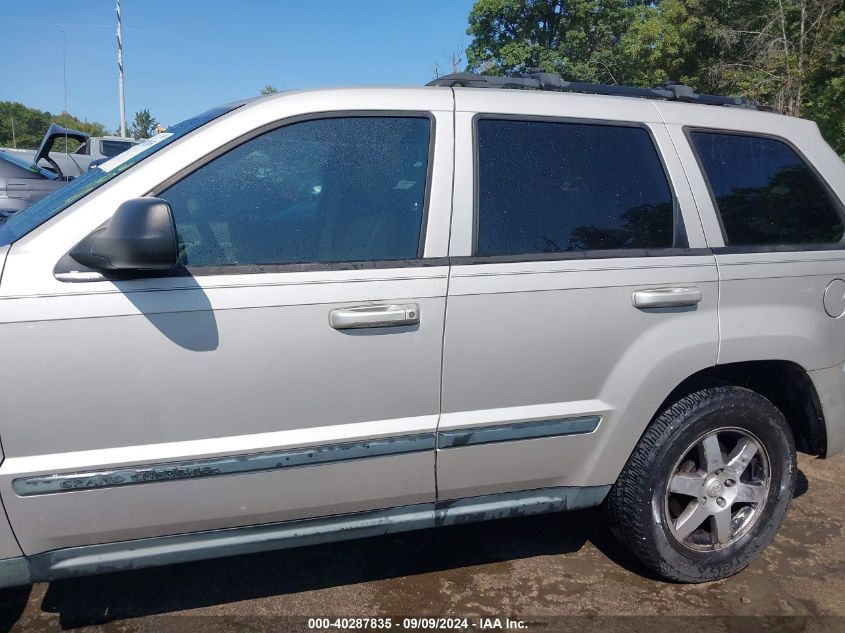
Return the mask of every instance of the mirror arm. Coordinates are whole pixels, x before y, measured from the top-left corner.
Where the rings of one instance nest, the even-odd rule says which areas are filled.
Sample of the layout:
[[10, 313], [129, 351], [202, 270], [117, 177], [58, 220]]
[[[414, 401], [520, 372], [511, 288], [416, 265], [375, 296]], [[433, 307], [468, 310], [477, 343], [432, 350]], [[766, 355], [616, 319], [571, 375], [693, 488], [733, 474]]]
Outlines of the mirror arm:
[[93, 249], [96, 239], [107, 229], [107, 223], [88, 235], [70, 250], [69, 255], [78, 263], [89, 268], [100, 270], [108, 270], [113, 268], [108, 260], [97, 256], [93, 253]]

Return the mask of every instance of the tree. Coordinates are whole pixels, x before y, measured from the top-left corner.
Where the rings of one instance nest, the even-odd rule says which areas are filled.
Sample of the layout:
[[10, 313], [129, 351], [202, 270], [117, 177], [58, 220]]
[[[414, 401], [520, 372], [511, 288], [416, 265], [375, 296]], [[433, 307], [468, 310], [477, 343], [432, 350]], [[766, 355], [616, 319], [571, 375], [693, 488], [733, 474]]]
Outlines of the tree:
[[279, 89], [272, 85], [268, 84], [260, 90], [260, 95], [264, 96], [279, 93]]
[[706, 20], [698, 8], [699, 0], [663, 0], [658, 3], [643, 4], [632, 9], [630, 25], [620, 41], [619, 63], [622, 67], [619, 73], [620, 82], [646, 86], [655, 86], [669, 80], [700, 87], [699, 77], [702, 61], [710, 58], [711, 52], [707, 32]]
[[540, 68], [548, 72], [558, 72], [567, 79], [574, 80], [618, 83], [621, 66], [619, 62], [621, 41], [636, 14], [635, 10], [645, 2], [629, 0], [477, 0], [470, 13], [468, 33], [474, 39], [466, 51], [469, 70], [498, 74], [524, 72], [534, 68]]
[[148, 109], [146, 109], [135, 113], [134, 120], [131, 129], [132, 134], [135, 138], [142, 139], [150, 138], [155, 132], [158, 122], [150, 113]]
[[4, 101], [0, 103], [0, 146], [4, 146], [32, 149], [37, 148], [51, 121], [50, 113], [29, 108], [20, 103]]
[[[106, 128], [101, 123], [84, 121], [66, 112], [56, 115], [28, 107], [18, 102], [0, 101], [0, 147], [15, 147], [25, 149], [37, 149], [51, 122], [55, 122], [62, 126], [82, 131], [94, 136], [101, 136], [106, 134]], [[65, 151], [64, 140], [60, 138], [53, 147], [58, 151]], [[69, 140], [68, 145], [69, 151], [73, 151], [77, 145], [76, 141]]]
[[805, 114], [817, 122], [824, 136], [839, 152], [845, 160], [845, 70], [845, 11], [841, 11], [831, 22], [828, 40], [824, 46], [824, 51], [811, 71], [810, 88], [807, 100]]
[[836, 151], [845, 156], [845, 0], [476, 0], [468, 18], [468, 33], [474, 38], [467, 50], [468, 69], [491, 74], [520, 74], [535, 68], [558, 73], [568, 80], [653, 86], [671, 79], [705, 92], [746, 97], [788, 114], [813, 118]]
[[[465, 48], [461, 45], [459, 45], [449, 54], [448, 59], [451, 70], [449, 71], [452, 73], [456, 73], [461, 72], [461, 66], [464, 60]], [[439, 78], [442, 75], [439, 62], [437, 62], [433, 67], [433, 74], [435, 78]]]
[[783, 113], [801, 116], [809, 96], [819, 87], [813, 85], [813, 74], [835, 51], [835, 38], [831, 37], [836, 28], [836, 16], [845, 10], [845, 0], [755, 0], [742, 6], [742, 10], [717, 14], [714, 32], [721, 58], [707, 68], [705, 79], [715, 87], [741, 90], [745, 95], [768, 103]]

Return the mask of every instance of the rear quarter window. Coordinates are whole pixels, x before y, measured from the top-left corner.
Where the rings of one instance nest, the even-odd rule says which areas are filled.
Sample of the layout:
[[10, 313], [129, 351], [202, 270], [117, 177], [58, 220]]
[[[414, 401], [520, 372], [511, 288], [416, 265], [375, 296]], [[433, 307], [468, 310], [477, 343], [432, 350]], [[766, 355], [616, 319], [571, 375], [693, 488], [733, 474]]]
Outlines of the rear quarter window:
[[821, 244], [836, 244], [842, 240], [845, 228], [839, 206], [825, 184], [805, 160], [786, 142], [769, 137], [705, 131], [689, 131], [689, 135], [710, 190], [721, 221], [726, 246], [777, 246]]

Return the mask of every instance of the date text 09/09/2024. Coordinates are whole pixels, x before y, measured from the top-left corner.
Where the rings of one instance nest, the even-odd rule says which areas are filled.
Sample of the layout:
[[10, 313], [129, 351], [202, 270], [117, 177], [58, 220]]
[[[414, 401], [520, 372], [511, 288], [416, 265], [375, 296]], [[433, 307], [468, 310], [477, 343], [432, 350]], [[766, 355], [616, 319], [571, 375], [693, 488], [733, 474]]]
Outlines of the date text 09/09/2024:
[[474, 620], [462, 617], [407, 617], [400, 619], [388, 617], [375, 617], [371, 618], [309, 618], [307, 628], [317, 630], [333, 629], [344, 630], [387, 630], [395, 628], [402, 630], [457, 630], [461, 631], [470, 630], [526, 630], [528, 625], [525, 621], [508, 618], [492, 617], [485, 617]]

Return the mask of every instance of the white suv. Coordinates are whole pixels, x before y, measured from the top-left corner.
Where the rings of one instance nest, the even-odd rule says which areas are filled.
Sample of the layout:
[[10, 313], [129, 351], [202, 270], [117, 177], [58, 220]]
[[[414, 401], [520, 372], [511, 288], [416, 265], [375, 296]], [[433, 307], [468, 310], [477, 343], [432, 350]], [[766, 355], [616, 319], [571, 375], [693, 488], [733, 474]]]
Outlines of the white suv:
[[701, 95], [681, 86], [641, 89], [570, 84], [548, 74], [513, 80], [457, 74], [424, 88], [328, 90], [286, 93], [211, 110], [104, 163], [0, 226], [0, 347], [10, 378], [0, 383], [0, 496], [8, 521], [0, 523], [0, 586], [458, 523], [605, 504], [617, 535], [649, 568], [669, 579], [694, 582], [726, 577], [747, 565], [773, 538], [789, 505], [797, 473], [795, 449], [828, 456], [845, 447], [843, 368], [845, 357], [845, 167], [811, 122], [766, 112], [745, 101]]

